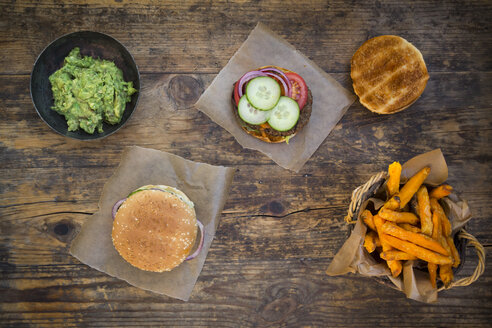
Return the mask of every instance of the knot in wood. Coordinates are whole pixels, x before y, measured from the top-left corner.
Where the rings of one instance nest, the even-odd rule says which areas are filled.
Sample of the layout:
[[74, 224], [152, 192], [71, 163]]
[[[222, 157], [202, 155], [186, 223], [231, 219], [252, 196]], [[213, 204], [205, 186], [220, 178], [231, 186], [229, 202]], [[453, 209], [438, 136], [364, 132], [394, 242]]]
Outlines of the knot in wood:
[[305, 280], [288, 281], [284, 280], [276, 283], [270, 286], [266, 289], [263, 304], [258, 310], [261, 317], [266, 321], [273, 323], [278, 323], [286, 320], [295, 312], [302, 308], [302, 305], [312, 303], [313, 298], [316, 293], [317, 287], [315, 283]]
[[286, 319], [288, 315], [295, 311], [298, 304], [294, 298], [286, 296], [281, 298], [273, 300], [272, 302], [266, 305], [261, 313], [261, 317], [266, 321], [271, 322], [278, 322], [282, 321]]
[[168, 94], [169, 98], [174, 101], [177, 106], [177, 109], [181, 109], [188, 108], [194, 104], [202, 93], [203, 89], [199, 81], [190, 76], [178, 75], [171, 79], [169, 83], [168, 90]]
[[273, 201], [269, 203], [268, 208], [271, 213], [275, 214], [279, 214], [283, 213], [285, 208], [284, 207], [280, 202], [277, 201]]
[[76, 233], [76, 227], [73, 223], [66, 219], [63, 219], [57, 222], [52, 222], [47, 224], [47, 232], [54, 237], [59, 240], [66, 243], [70, 242], [73, 238]]
[[60, 223], [56, 225], [55, 224], [54, 230], [53, 228], [55, 234], [60, 235], [65, 235], [69, 232], [70, 228], [66, 223]]

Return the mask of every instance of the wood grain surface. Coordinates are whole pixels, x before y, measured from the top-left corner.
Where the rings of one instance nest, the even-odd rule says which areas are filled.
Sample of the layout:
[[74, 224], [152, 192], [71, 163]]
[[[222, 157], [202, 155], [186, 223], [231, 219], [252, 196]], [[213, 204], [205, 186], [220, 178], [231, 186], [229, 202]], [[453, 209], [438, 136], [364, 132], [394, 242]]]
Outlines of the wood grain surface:
[[[420, 153], [441, 147], [449, 167], [449, 182], [470, 205], [474, 217], [467, 228], [490, 252], [492, 243], [492, 174], [491, 170], [492, 112], [492, 4], [488, 1], [243, 1], [69, 1], [0, 1], [0, 327], [123, 327], [127, 326], [226, 327], [490, 327], [492, 320], [492, 257], [487, 255], [485, 274], [472, 285], [440, 292], [438, 304], [425, 304], [406, 299], [404, 295], [373, 280], [352, 274], [329, 278], [324, 271], [350, 231], [343, 220], [353, 190], [396, 159], [403, 162]], [[383, 34], [399, 34], [422, 51], [431, 77], [423, 96], [410, 108], [398, 114], [379, 117], [355, 103], [298, 174], [281, 168], [261, 153], [242, 148], [231, 135], [192, 106], [258, 22], [262, 21], [352, 91], [349, 73], [351, 56], [366, 39]], [[80, 263], [68, 253], [70, 243], [88, 217], [96, 211], [102, 187], [117, 166], [125, 146], [137, 145], [171, 152], [191, 160], [234, 167], [236, 173], [217, 233], [190, 301], [184, 302], [139, 289]], [[120, 131], [100, 141], [80, 142], [54, 133], [37, 115], [30, 98], [29, 83], [31, 69], [38, 54], [52, 41], [63, 34], [81, 30], [91, 30], [108, 33], [123, 43], [134, 56], [141, 73], [141, 98], [135, 113]], [[472, 248], [467, 249], [465, 264], [458, 277], [470, 276], [478, 262]]]

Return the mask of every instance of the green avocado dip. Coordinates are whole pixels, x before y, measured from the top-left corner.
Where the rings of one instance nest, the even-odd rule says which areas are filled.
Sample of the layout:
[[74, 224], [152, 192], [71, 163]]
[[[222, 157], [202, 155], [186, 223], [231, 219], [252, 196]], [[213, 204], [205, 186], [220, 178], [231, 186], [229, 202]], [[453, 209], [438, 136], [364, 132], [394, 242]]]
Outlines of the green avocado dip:
[[131, 102], [131, 95], [138, 91], [133, 88], [133, 83], [124, 81], [122, 71], [112, 62], [106, 60], [96, 59], [89, 56], [81, 57], [79, 48], [74, 48], [64, 60], [64, 65], [49, 77], [54, 98], [54, 105], [52, 109], [64, 116], [67, 121], [69, 131], [75, 131], [80, 128], [92, 135], [96, 128], [99, 133], [103, 132], [103, 121], [113, 125], [120, 123], [127, 102]]

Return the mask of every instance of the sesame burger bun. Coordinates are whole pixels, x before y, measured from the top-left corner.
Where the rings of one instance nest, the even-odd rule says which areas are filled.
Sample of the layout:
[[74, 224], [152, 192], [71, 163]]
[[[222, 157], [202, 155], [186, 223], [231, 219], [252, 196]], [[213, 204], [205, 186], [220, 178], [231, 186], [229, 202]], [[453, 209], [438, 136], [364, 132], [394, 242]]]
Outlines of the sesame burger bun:
[[145, 186], [130, 194], [117, 211], [113, 222], [112, 237], [114, 247], [125, 260], [133, 266], [146, 271], [158, 272], [169, 271], [181, 264], [189, 254], [195, 244], [197, 237], [197, 220], [193, 204], [183, 192], [171, 187], [160, 185], [156, 186]]
[[[261, 125], [253, 125], [245, 122], [240, 118], [237, 105], [234, 99], [234, 90], [232, 94], [232, 109], [237, 120], [243, 130], [254, 137], [268, 143], [282, 143], [295, 136], [308, 122], [311, 116], [313, 99], [311, 91], [308, 86], [308, 98], [306, 103], [300, 112], [299, 120], [293, 128], [287, 131], [277, 131], [270, 127], [268, 123], [265, 123]], [[281, 67], [271, 65], [273, 66], [264, 66], [257, 69], [264, 69], [262, 68], [272, 67], [280, 70], [287, 74], [289, 72], [296, 73], [292, 71]]]

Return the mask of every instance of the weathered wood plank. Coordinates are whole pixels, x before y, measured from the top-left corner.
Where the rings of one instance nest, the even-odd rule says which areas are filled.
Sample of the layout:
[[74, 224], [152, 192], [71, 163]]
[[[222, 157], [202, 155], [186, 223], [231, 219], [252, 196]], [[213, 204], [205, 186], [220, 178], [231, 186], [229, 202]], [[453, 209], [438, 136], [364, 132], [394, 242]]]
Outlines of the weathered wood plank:
[[[443, 325], [487, 326], [490, 317], [482, 300], [492, 296], [488, 287], [492, 277], [486, 274], [474, 287], [481, 297], [472, 297], [460, 289], [446, 291], [441, 294], [440, 306], [431, 306], [404, 299], [400, 293], [389, 288], [384, 288], [375, 281], [350, 275], [328, 279], [324, 273], [326, 260], [297, 259], [287, 260], [218, 260], [210, 256], [196, 286], [192, 299], [186, 303], [180, 302], [129, 286], [125, 282], [97, 273], [90, 277], [77, 277], [59, 278], [60, 284], [55, 284], [44, 278], [18, 279], [7, 281], [1, 292], [11, 300], [3, 308], [3, 313], [12, 317], [6, 323], [30, 322], [34, 324], [46, 324], [48, 319], [65, 320], [67, 324], [106, 326], [164, 325], [236, 327], [238, 323], [243, 327], [269, 326], [292, 327], [303, 325], [323, 326], [325, 322], [334, 327], [350, 326], [364, 327], [370, 322], [379, 322], [382, 327], [395, 326], [396, 318], [404, 317], [404, 326], [422, 325], [426, 326], [438, 322]], [[227, 317], [220, 316], [219, 313], [229, 313]], [[386, 311], [391, 306], [391, 317]], [[60, 271], [66, 272], [63, 266]]]
[[[241, 149], [227, 132], [215, 124], [207, 117], [194, 109], [192, 105], [199, 95], [168, 95], [169, 85], [179, 77], [187, 77], [187, 83], [198, 84], [203, 91], [212, 79], [213, 75], [158, 75], [152, 74], [143, 76], [141, 101], [133, 117], [121, 131], [105, 139], [91, 142], [84, 142], [68, 139], [53, 133], [37, 116], [30, 100], [28, 90], [28, 77], [1, 77], [6, 89], [1, 95], [5, 102], [5, 119], [0, 122], [0, 131], [6, 159], [11, 151], [12, 159], [21, 151], [32, 151], [42, 153], [40, 147], [46, 147], [49, 153], [71, 149], [74, 159], [78, 152], [88, 159], [92, 156], [110, 156], [103, 164], [113, 162], [117, 159], [111, 151], [115, 146], [119, 150], [128, 145], [157, 146], [163, 150], [175, 150], [181, 155], [190, 155], [199, 161], [211, 156], [222, 164], [242, 162], [263, 164], [271, 162], [263, 155], [251, 161], [249, 156], [242, 156]], [[368, 112], [358, 102], [352, 106], [315, 155], [331, 155], [339, 149], [345, 152], [353, 151], [374, 153], [378, 150], [378, 156], [386, 156], [390, 161], [396, 150], [410, 157], [428, 147], [443, 147], [445, 154], [457, 154], [457, 149], [467, 143], [467, 151], [477, 158], [486, 154], [481, 153], [490, 137], [490, 123], [487, 119], [492, 109], [492, 100], [488, 91], [492, 86], [492, 73], [469, 73], [434, 73], [421, 99], [409, 109], [396, 115], [381, 116]], [[99, 164], [89, 159], [81, 162], [81, 158], [77, 158], [71, 165], [89, 166]], [[347, 84], [345, 74], [333, 74], [342, 84]], [[31, 163], [37, 167], [52, 166], [53, 162]], [[369, 156], [360, 156], [357, 161], [373, 162]], [[92, 152], [102, 146], [106, 149], [104, 153]], [[4, 168], [18, 163], [2, 162]], [[65, 156], [64, 161], [71, 161], [71, 156]], [[341, 156], [345, 160], [351, 161], [350, 156]], [[343, 147], [333, 147], [335, 143], [341, 143]], [[33, 141], [31, 135], [40, 136]], [[463, 85], [468, 85], [470, 89], [463, 89]], [[25, 160], [19, 155], [17, 161]], [[182, 147], [185, 143], [191, 147]], [[13, 135], [17, 138], [7, 138]]]
[[446, 71], [491, 70], [492, 64], [489, 54], [492, 46], [490, 18], [492, 14], [492, 7], [488, 1], [463, 1], [443, 2], [415, 1], [405, 4], [400, 1], [360, 2], [339, 1], [327, 3], [323, 1], [296, 1], [294, 5], [278, 0], [252, 4], [246, 1], [207, 1], [188, 0], [151, 5], [147, 1], [123, 2], [102, 1], [98, 3], [74, 1], [65, 5], [54, 2], [25, 2], [14, 4], [2, 3], [0, 37], [2, 44], [0, 51], [0, 74], [26, 74], [30, 72], [33, 62], [45, 46], [61, 35], [78, 30], [94, 30], [109, 33], [126, 45], [135, 57], [142, 72], [186, 72], [217, 73], [238, 48], [258, 21], [263, 21], [327, 71], [332, 72], [347, 72], [352, 53], [368, 38], [383, 34], [402, 35], [421, 49], [431, 71]]

